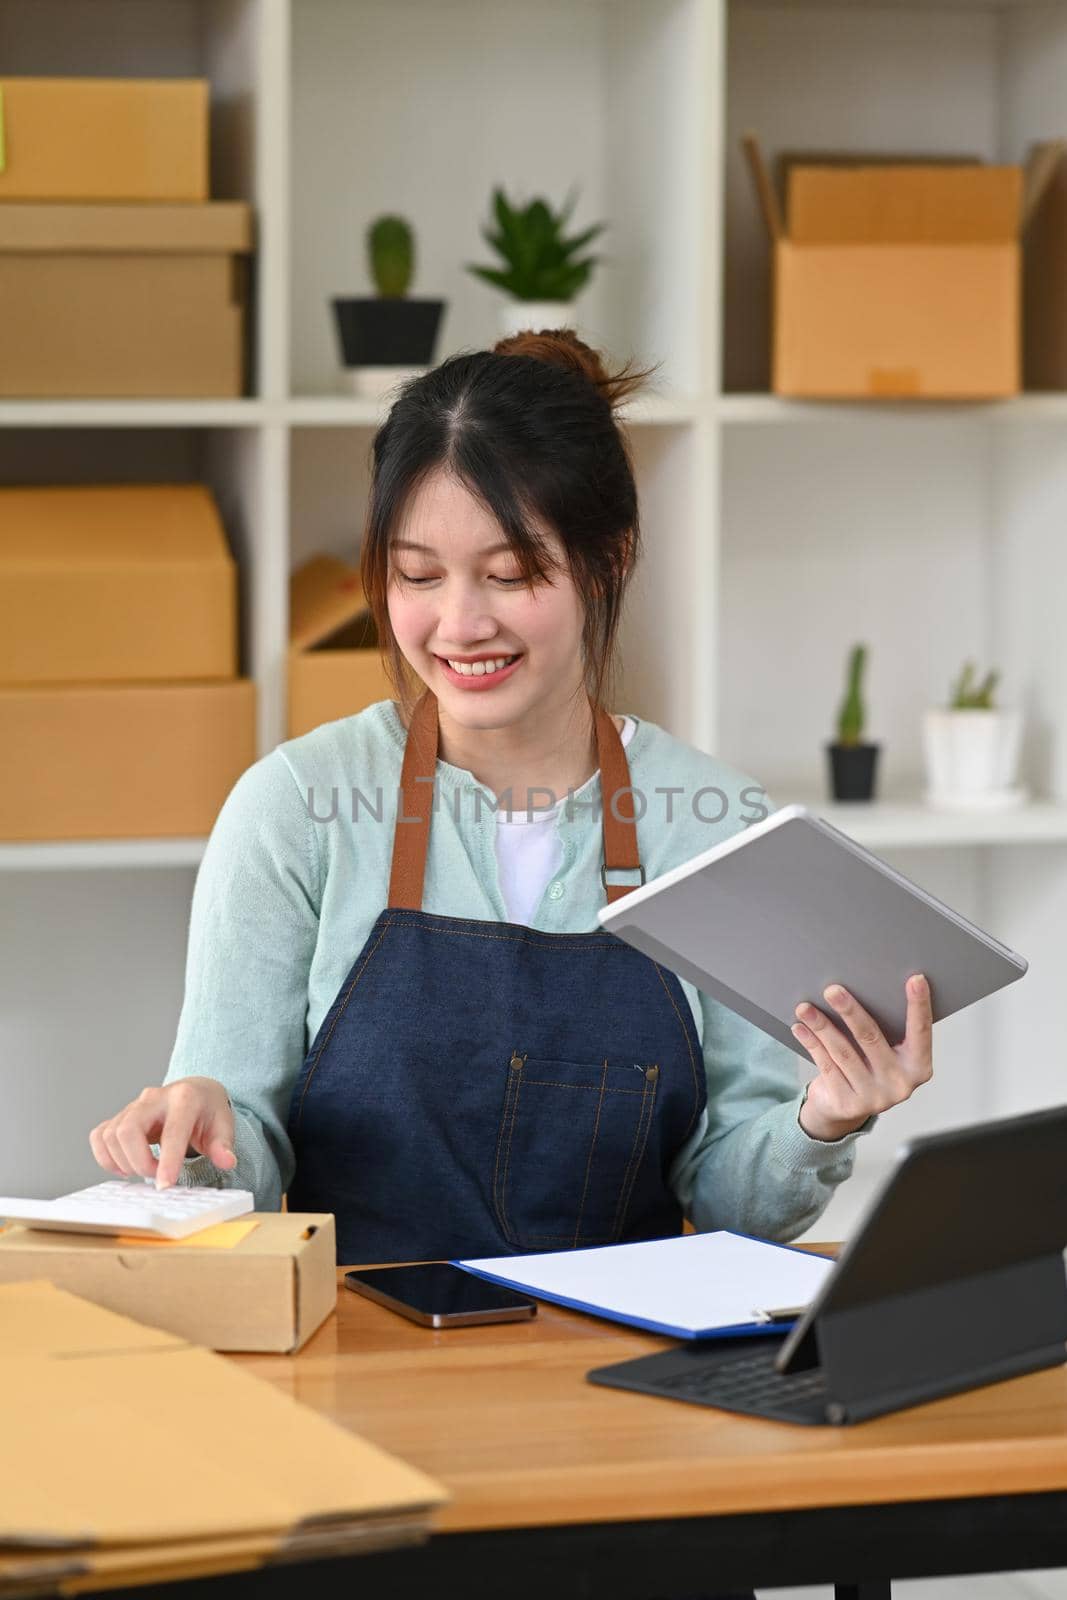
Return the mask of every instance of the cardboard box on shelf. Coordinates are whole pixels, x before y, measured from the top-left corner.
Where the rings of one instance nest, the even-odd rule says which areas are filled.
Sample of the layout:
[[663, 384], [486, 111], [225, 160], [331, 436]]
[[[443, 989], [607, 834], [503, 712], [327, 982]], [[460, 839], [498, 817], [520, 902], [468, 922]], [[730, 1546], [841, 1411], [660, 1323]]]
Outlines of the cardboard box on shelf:
[[337, 1291], [334, 1217], [330, 1214], [285, 1213], [255, 1214], [205, 1230], [202, 1245], [195, 1235], [183, 1241], [151, 1241], [33, 1229], [13, 1223], [0, 1228], [0, 1284], [41, 1278], [111, 1310], [218, 1351], [288, 1353], [301, 1348], [335, 1308]]
[[196, 204], [43, 204], [0, 203], [0, 297], [3, 355], [0, 365], [0, 396], [11, 398], [109, 398], [240, 397], [245, 391], [249, 262], [253, 246], [253, 211], [243, 201]]
[[787, 160], [783, 201], [771, 180], [755, 138], [744, 142], [773, 251], [772, 388], [779, 395], [815, 398], [992, 398], [1017, 394], [1021, 385], [1021, 238], [1064, 151], [1062, 141], [1037, 147], [1028, 166], [989, 166], [970, 160], [863, 161], [854, 155]]
[[67, 201], [205, 201], [209, 192], [209, 83], [203, 79], [2, 76], [0, 80], [0, 200]]
[[4, 749], [5, 773], [0, 789], [0, 841], [12, 842], [205, 836], [209, 832], [230, 789], [255, 758], [255, 685], [248, 679], [209, 683], [73, 685], [0, 688], [0, 747]]
[[234, 675], [238, 668], [236, 570], [211, 493], [203, 484], [0, 488], [0, 741], [5, 751], [5, 782], [0, 788], [0, 840], [21, 841], [201, 836], [209, 832], [228, 791], [256, 756], [255, 685]]
[[222, 1357], [41, 1281], [0, 1285], [0, 1346], [5, 1372], [4, 1451], [0, 1463], [0, 1492], [6, 1535], [0, 1543], [0, 1593], [69, 1593], [132, 1582], [149, 1583], [215, 1572], [247, 1570], [280, 1560], [381, 1549], [421, 1541], [428, 1535], [432, 1510], [449, 1497], [438, 1482]]
[[365, 598], [358, 570], [337, 558], [323, 554], [308, 561], [292, 575], [290, 585], [290, 644], [288, 666], [288, 737], [296, 737], [325, 722], [352, 715], [376, 701], [394, 697], [394, 691], [379, 657], [377, 635]]
[[237, 571], [212, 492], [205, 484], [0, 487], [0, 684], [6, 687], [76, 682], [161, 681], [232, 678], [237, 670]]
[[1029, 391], [1067, 391], [1067, 182], [1067, 159], [1058, 160], [1047, 190], [1028, 228], [1024, 253], [1024, 385]]

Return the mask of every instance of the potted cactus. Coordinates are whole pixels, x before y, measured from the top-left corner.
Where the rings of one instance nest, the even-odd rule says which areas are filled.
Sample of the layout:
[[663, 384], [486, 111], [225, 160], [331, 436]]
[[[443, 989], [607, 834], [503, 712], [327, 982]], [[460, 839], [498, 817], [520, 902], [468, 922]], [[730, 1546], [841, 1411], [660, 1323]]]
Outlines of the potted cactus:
[[334, 298], [332, 303], [342, 360], [355, 393], [372, 398], [382, 395], [395, 384], [432, 366], [444, 300], [412, 298], [408, 292], [415, 272], [415, 243], [411, 225], [400, 216], [386, 215], [375, 219], [367, 228], [366, 241], [370, 273], [377, 292], [376, 297]]
[[926, 803], [936, 808], [1007, 809], [1023, 802], [1027, 792], [1015, 784], [1023, 721], [1018, 711], [998, 709], [993, 702], [999, 674], [992, 670], [978, 682], [973, 662], [967, 660], [951, 687], [948, 706], [926, 710], [923, 725], [923, 745], [927, 776]]
[[575, 190], [557, 213], [544, 198], [535, 198], [522, 206], [513, 206], [499, 186], [492, 192], [493, 223], [482, 228], [483, 239], [500, 255], [502, 265], [493, 267], [468, 263], [468, 271], [510, 296], [500, 312], [500, 332], [504, 338], [523, 329], [567, 326], [575, 328], [573, 301], [587, 284], [598, 257], [584, 253], [588, 245], [604, 230], [605, 224], [595, 224], [567, 238], [564, 232], [578, 198]]
[[863, 697], [863, 677], [866, 661], [866, 646], [858, 644], [851, 649], [847, 671], [846, 691], [838, 713], [836, 742], [827, 743], [832, 794], [836, 801], [871, 801], [874, 792], [877, 762], [880, 745], [864, 742], [865, 708]]

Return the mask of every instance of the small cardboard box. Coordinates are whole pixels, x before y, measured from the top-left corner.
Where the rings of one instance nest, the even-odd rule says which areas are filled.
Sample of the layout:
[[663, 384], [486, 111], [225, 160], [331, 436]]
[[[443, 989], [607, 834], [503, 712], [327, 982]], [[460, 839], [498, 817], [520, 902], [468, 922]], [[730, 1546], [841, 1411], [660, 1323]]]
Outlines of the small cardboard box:
[[209, 86], [206, 79], [63, 78], [0, 75], [0, 200], [67, 201], [205, 201], [209, 192]]
[[239, 201], [195, 204], [41, 204], [12, 202], [0, 205], [0, 297], [3, 358], [0, 362], [0, 397], [237, 397], [245, 393], [249, 256], [253, 248], [251, 207]]
[[211, 490], [196, 483], [177, 485], [0, 487], [0, 686], [26, 686], [53, 683], [230, 679], [237, 672], [237, 571]]
[[31, 1229], [14, 1223], [0, 1230], [0, 1284], [42, 1278], [89, 1301], [217, 1351], [290, 1353], [300, 1348], [335, 1309], [337, 1292], [335, 1230], [332, 1214], [264, 1213], [206, 1230], [220, 1241], [215, 1247], [198, 1246], [195, 1241], [149, 1241]]
[[772, 388], [779, 395], [816, 398], [990, 398], [1017, 394], [1021, 383], [1021, 236], [1062, 153], [1062, 145], [1039, 146], [1028, 168], [931, 161], [862, 163], [857, 157], [822, 157], [810, 165], [794, 159], [786, 165], [784, 210], [753, 138], [744, 142], [773, 249]]
[[349, 716], [382, 699], [393, 698], [394, 691], [380, 658], [376, 630], [365, 598], [358, 571], [337, 558], [323, 555], [312, 559], [292, 574], [290, 586], [290, 620], [288, 737], [295, 738], [328, 721]]

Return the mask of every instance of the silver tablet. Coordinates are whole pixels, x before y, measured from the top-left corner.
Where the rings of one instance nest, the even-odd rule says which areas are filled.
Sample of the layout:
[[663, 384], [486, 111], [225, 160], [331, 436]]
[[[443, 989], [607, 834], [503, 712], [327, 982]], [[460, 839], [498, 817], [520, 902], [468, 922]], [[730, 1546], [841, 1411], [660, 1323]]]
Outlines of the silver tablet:
[[797, 1003], [808, 1000], [846, 1033], [850, 1032], [822, 995], [829, 983], [840, 983], [868, 1010], [892, 1045], [903, 1041], [906, 1018], [905, 980], [918, 971], [928, 978], [935, 1022], [1024, 976], [1028, 962], [803, 806], [794, 803], [598, 911], [601, 926], [671, 970], [797, 1052], [810, 1066], [810, 1056], [791, 1032]]

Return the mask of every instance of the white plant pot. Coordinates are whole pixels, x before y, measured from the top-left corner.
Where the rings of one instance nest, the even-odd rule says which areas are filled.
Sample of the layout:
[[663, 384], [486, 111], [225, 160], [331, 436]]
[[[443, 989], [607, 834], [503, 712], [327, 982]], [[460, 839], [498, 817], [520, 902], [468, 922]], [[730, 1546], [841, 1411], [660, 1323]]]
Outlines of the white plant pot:
[[500, 337], [505, 338], [522, 331], [531, 329], [535, 331], [568, 327], [577, 332], [577, 326], [573, 304], [564, 302], [512, 300], [502, 302], [499, 308], [499, 323]]
[[346, 367], [342, 371], [353, 394], [361, 398], [374, 399], [388, 398], [399, 385], [411, 378], [418, 377], [431, 369], [427, 366], [379, 365]]
[[923, 716], [923, 744], [927, 778], [926, 803], [941, 808], [1007, 809], [1025, 801], [1026, 790], [1015, 785], [1022, 730], [1022, 714], [1015, 710], [973, 710], [929, 709]]

